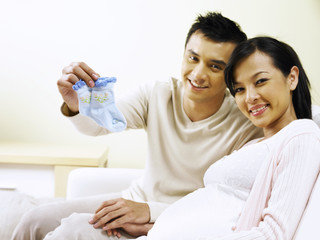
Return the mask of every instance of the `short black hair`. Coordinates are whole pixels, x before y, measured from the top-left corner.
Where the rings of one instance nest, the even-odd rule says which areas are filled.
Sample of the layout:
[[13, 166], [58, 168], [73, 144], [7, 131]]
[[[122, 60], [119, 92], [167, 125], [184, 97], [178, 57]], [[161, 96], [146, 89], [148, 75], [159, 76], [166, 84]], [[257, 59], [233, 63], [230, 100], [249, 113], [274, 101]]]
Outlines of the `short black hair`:
[[209, 39], [218, 42], [232, 42], [237, 44], [241, 42], [246, 40], [247, 38], [246, 34], [242, 31], [240, 25], [235, 22], [221, 15], [221, 13], [215, 12], [209, 12], [205, 16], [199, 14], [195, 21], [189, 30], [186, 39], [185, 44], [185, 48], [190, 38], [194, 33], [198, 31], [202, 33]]
[[225, 69], [225, 82], [230, 91], [233, 96], [235, 95], [234, 82], [235, 82], [234, 73], [236, 66], [240, 61], [248, 57], [257, 51], [259, 51], [269, 56], [272, 60], [274, 66], [281, 71], [286, 78], [290, 73], [293, 66], [299, 67], [299, 75], [298, 84], [292, 95], [292, 100], [296, 115], [298, 119], [307, 118], [311, 120], [312, 116], [310, 87], [310, 83], [308, 78], [297, 54], [292, 47], [285, 43], [270, 37], [264, 36], [253, 38], [239, 44], [234, 50]]

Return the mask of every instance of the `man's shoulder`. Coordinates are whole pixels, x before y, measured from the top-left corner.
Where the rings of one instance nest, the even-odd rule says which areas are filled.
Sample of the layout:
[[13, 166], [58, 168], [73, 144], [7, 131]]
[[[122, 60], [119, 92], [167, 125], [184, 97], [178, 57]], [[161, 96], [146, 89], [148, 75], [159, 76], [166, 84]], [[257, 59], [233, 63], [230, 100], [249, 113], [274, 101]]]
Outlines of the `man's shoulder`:
[[173, 96], [171, 95], [176, 95], [176, 93], [181, 92], [182, 88], [183, 88], [182, 85], [181, 81], [175, 78], [171, 77], [169, 78], [164, 80], [156, 81], [148, 83], [149, 87], [148, 87], [153, 94], [161, 94], [168, 95]]
[[177, 88], [181, 88], [182, 86], [181, 81], [173, 77], [169, 77], [169, 78], [162, 80], [155, 81], [153, 84], [154, 86], [159, 87], [165, 88], [169, 90], [175, 89]]

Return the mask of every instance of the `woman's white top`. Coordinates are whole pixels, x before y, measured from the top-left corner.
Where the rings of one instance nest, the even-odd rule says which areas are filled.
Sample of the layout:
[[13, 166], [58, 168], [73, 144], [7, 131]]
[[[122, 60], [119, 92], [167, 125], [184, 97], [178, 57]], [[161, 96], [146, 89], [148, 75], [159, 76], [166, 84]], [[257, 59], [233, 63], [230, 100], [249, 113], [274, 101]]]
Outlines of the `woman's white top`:
[[[205, 188], [201, 188], [181, 199], [176, 202], [164, 211], [162, 215], [158, 218], [154, 226], [148, 234], [148, 239], [175, 239], [192, 240], [207, 237], [222, 236], [233, 232], [232, 229], [235, 225], [239, 217], [245, 202], [248, 197], [256, 176], [263, 162], [269, 151], [266, 141], [258, 142], [256, 140], [248, 144], [240, 150], [236, 151], [213, 164], [206, 172], [204, 178], [204, 182]], [[255, 145], [251, 143], [257, 142]]]

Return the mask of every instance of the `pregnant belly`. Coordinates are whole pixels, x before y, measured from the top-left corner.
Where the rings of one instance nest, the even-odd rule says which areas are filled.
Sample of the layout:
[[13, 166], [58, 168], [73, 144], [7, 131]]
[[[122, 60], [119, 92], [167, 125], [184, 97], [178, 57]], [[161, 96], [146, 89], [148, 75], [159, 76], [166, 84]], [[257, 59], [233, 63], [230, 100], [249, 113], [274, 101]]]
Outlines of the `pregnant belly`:
[[238, 218], [243, 205], [243, 201], [234, 196], [231, 192], [222, 191], [218, 185], [212, 185], [199, 189], [174, 203], [165, 210], [160, 216], [151, 230], [148, 235], [148, 239], [154, 240], [159, 239], [163, 240], [164, 239], [168, 240], [173, 239], [193, 240], [202, 237], [214, 237], [228, 234], [232, 232], [232, 228], [235, 224]]

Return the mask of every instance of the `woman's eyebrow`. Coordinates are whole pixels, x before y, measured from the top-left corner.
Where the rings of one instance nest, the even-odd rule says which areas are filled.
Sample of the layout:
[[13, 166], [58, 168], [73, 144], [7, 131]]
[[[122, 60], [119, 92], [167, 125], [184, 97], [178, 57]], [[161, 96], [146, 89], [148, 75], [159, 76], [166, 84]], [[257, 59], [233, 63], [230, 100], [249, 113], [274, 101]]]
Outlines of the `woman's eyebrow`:
[[[270, 73], [267, 71], [260, 71], [256, 73], [251, 76], [251, 78], [253, 78], [259, 75], [259, 74], [266, 73]], [[234, 85], [239, 84], [241, 84], [235, 80], [234, 83]]]
[[260, 74], [263, 73], [270, 73], [267, 71], [260, 71], [256, 73], [252, 76], [255, 77]]

